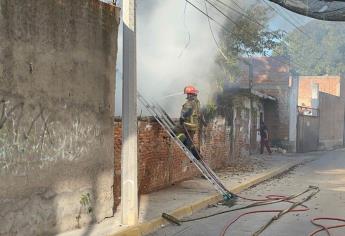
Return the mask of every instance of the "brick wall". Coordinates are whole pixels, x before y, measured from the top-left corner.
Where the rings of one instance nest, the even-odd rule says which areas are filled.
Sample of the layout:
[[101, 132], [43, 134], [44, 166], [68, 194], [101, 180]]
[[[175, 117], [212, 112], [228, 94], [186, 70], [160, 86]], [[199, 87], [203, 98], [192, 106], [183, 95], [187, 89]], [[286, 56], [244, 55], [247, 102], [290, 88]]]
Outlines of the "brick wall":
[[[138, 121], [138, 138], [139, 162], [138, 166], [139, 174], [138, 181], [140, 193], [148, 193], [165, 187], [177, 182], [191, 178], [199, 174], [199, 172], [179, 148], [171, 140], [168, 135], [157, 122], [150, 118], [145, 118]], [[203, 128], [200, 134], [196, 134], [195, 141], [200, 146], [201, 152], [208, 164], [214, 169], [223, 167], [228, 164], [230, 157], [230, 128], [226, 123], [224, 118], [218, 117]], [[119, 206], [121, 193], [121, 131], [121, 120], [115, 118], [114, 127], [115, 161], [114, 199], [115, 206]]]
[[[271, 102], [265, 103], [265, 114], [264, 116], [265, 122], [269, 130], [272, 142], [275, 145], [287, 148], [289, 144], [289, 82], [290, 76], [289, 59], [285, 57], [255, 57], [250, 61], [253, 65], [253, 75], [254, 73], [253, 89], [263, 93], [277, 98], [277, 103], [273, 103]], [[241, 84], [245, 85], [248, 84], [248, 68], [242, 80]]]
[[289, 136], [289, 88], [286, 87], [279, 90], [278, 89], [274, 90], [265, 90], [268, 94], [277, 98], [277, 102], [266, 101], [264, 106], [265, 110], [264, 115], [264, 119], [270, 133], [272, 144], [286, 148], [287, 148]]
[[233, 156], [233, 160], [235, 161], [244, 156], [248, 156], [249, 154], [250, 146], [249, 125], [249, 115], [250, 109], [243, 107], [238, 106], [236, 107], [235, 107], [234, 128], [234, 135]]

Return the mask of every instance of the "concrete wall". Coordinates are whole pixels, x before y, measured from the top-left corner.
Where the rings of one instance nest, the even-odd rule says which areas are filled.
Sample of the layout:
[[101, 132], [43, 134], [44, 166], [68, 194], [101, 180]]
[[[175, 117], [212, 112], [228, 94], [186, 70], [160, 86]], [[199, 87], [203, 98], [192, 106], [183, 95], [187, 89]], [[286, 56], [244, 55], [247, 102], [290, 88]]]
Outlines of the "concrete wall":
[[[164, 129], [152, 118], [141, 118], [138, 124], [138, 138], [139, 162], [138, 166], [139, 173], [138, 180], [140, 193], [148, 193], [171, 185], [171, 184], [185, 180], [201, 174], [197, 168], [189, 160], [174, 142], [170, 138]], [[195, 135], [195, 144], [199, 145], [202, 154], [208, 164], [214, 169], [226, 167], [230, 160], [230, 128], [226, 121], [223, 117], [216, 117], [213, 121], [209, 122], [207, 126], [203, 128], [201, 133]], [[118, 206], [120, 202], [121, 190], [121, 133], [122, 125], [120, 119], [115, 119], [114, 127], [115, 159], [115, 180], [114, 186], [115, 206]]]
[[320, 102], [319, 100], [320, 108], [320, 124], [319, 139], [319, 143], [320, 149], [330, 149], [341, 146], [343, 145], [344, 129], [345, 108], [345, 104], [344, 100], [339, 97], [331, 95], [326, 93], [320, 92], [319, 96]]
[[[254, 154], [259, 152], [259, 148], [260, 138], [257, 137], [257, 132], [255, 130], [259, 128], [260, 116], [260, 112], [264, 112], [262, 101], [253, 97], [252, 100], [252, 105], [253, 113], [251, 114], [250, 100], [249, 95], [245, 96], [243, 95], [241, 96], [236, 96], [232, 99], [233, 107], [233, 134], [232, 138], [233, 146], [231, 160], [234, 162], [238, 161], [241, 158], [249, 156], [250, 154]], [[252, 116], [256, 113], [256, 117]], [[253, 137], [250, 136], [253, 135]]]
[[92, 221], [97, 221], [112, 215], [113, 199], [112, 187], [113, 183], [113, 123], [116, 49], [118, 22], [118, 8], [93, 0], [0, 0], [0, 189], [0, 235], [49, 235], [84, 225]]

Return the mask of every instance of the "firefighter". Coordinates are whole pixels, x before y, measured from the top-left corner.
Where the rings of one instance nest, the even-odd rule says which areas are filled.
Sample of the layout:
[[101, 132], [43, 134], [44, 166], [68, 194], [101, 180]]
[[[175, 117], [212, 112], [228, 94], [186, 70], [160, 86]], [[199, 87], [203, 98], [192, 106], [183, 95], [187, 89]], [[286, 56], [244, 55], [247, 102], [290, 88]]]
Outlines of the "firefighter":
[[176, 134], [179, 139], [192, 153], [197, 159], [201, 159], [200, 158], [199, 152], [193, 143], [193, 139], [195, 134], [199, 127], [200, 113], [200, 103], [197, 97], [198, 91], [195, 87], [191, 86], [184, 87], [184, 94], [187, 94], [186, 102], [183, 104], [180, 117], [180, 121], [175, 130]]

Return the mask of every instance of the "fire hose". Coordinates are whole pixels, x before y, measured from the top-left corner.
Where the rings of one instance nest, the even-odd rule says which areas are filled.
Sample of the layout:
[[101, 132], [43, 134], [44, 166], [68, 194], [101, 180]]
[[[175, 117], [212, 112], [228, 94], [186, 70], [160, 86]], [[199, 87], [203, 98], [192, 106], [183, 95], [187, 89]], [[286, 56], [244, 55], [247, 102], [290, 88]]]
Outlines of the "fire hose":
[[[310, 186], [307, 190], [297, 195], [301, 196], [301, 195], [306, 193], [312, 191], [312, 192], [300, 201], [296, 202], [289, 200], [284, 196], [276, 195], [272, 195], [267, 198], [280, 199], [284, 202], [292, 203], [292, 205], [286, 209], [272, 210], [260, 210], [243, 213], [234, 219], [228, 222], [227, 223], [220, 235], [221, 236], [225, 236], [226, 233], [230, 227], [232, 225], [238, 220], [242, 217], [246, 215], [260, 213], [272, 213], [277, 212], [278, 214], [272, 217], [269, 221], [253, 234], [253, 236], [257, 236], [259, 235], [265, 230], [274, 222], [281, 218], [284, 215], [290, 212], [300, 212], [307, 211], [310, 209], [306, 206], [302, 204], [309, 200], [314, 196], [320, 191], [318, 187], [312, 186]], [[303, 208], [296, 209], [294, 209], [298, 206], [300, 206]]]
[[[313, 236], [319, 233], [320, 232], [325, 231], [329, 236], [331, 235], [329, 231], [329, 229], [332, 229], [345, 227], [345, 223], [345, 219], [330, 217], [318, 217], [320, 218], [315, 218], [311, 220], [311, 223], [320, 228], [311, 233], [309, 236]], [[315, 223], [318, 221], [322, 221], [320, 220], [327, 221], [339, 221], [344, 223], [344, 224], [340, 224], [331, 226], [325, 226], [319, 223]]]
[[[195, 218], [185, 219], [178, 219], [170, 215], [163, 213], [162, 217], [177, 225], [181, 225], [183, 223], [201, 220], [223, 214], [251, 208], [260, 206], [269, 205], [281, 202], [291, 203], [292, 205], [286, 209], [264, 210], [257, 210], [243, 213], [231, 220], [227, 222], [225, 226], [219, 236], [225, 236], [230, 227], [241, 218], [247, 215], [255, 214], [260, 213], [279, 213], [272, 217], [269, 221], [253, 234], [253, 236], [258, 236], [263, 232], [273, 223], [278, 220], [284, 215], [291, 212], [301, 212], [308, 211], [310, 208], [303, 204], [308, 201], [317, 194], [321, 190], [317, 187], [313, 186], [309, 186], [307, 189], [300, 193], [289, 196], [273, 195], [269, 195], [264, 199], [260, 202], [256, 202], [245, 206], [227, 210], [208, 215]], [[345, 219], [326, 217], [319, 217], [311, 220], [311, 223], [320, 228], [309, 234], [309, 236], [314, 236], [323, 231], [324, 231], [330, 236], [332, 236], [328, 230], [338, 228], [345, 227]], [[321, 220], [336, 221], [342, 222], [343, 224], [334, 225], [330, 226], [325, 226], [316, 222]], [[309, 192], [312, 192], [300, 201], [296, 202], [292, 200]], [[296, 209], [299, 205], [301, 207]]]
[[[252, 214], [263, 213], [279, 213], [269, 220], [269, 221], [253, 234], [253, 236], [258, 236], [265, 230], [274, 222], [280, 219], [284, 215], [291, 212], [301, 212], [308, 211], [309, 208], [302, 204], [308, 201], [321, 190], [317, 187], [313, 186], [309, 186], [306, 190], [300, 193], [291, 196], [271, 195], [266, 196], [266, 198], [262, 199], [256, 199], [244, 197], [236, 195], [236, 197], [249, 201], [254, 201], [254, 203], [245, 206], [227, 210], [219, 212], [205, 216], [189, 219], [182, 219], [180, 220], [172, 216], [165, 213], [162, 214], [162, 217], [178, 225], [182, 223], [195, 221], [227, 213], [251, 208], [260, 206], [269, 205], [281, 202], [291, 203], [291, 206], [286, 209], [272, 210], [259, 210], [247, 212], [240, 215], [234, 219], [228, 222], [221, 232], [220, 236], [224, 236], [230, 227], [232, 225], [243, 216]], [[345, 227], [345, 219], [330, 217], [319, 217], [311, 220], [311, 223], [320, 228], [312, 232], [309, 236], [314, 236], [320, 232], [324, 231], [330, 236], [332, 236], [328, 230], [338, 228]], [[336, 221], [344, 223], [330, 226], [325, 226], [317, 222], [322, 220], [325, 221]], [[311, 193], [300, 201], [296, 202], [290, 201], [310, 191], [312, 191]], [[194, 142], [187, 128], [183, 125], [184, 130], [191, 142]], [[195, 148], [196, 151], [200, 158], [202, 157], [199, 151]], [[301, 208], [295, 209], [295, 208], [301, 205]]]
[[[196, 221], [212, 217], [223, 214], [232, 212], [251, 208], [256, 207], [278, 203], [286, 201], [289, 201], [302, 195], [316, 188], [311, 186], [302, 192], [300, 193], [285, 197], [279, 196], [279, 198], [274, 195], [270, 195], [268, 196], [260, 202], [256, 202], [245, 206], [227, 210], [215, 213], [208, 215], [190, 219], [183, 219], [179, 220], [175, 218], [168, 219], [169, 220], [178, 225], [181, 225], [181, 223], [191, 222], [192, 221]], [[164, 213], [163, 213], [163, 217], [167, 219], [167, 217], [168, 216], [173, 217]], [[170, 219], [175, 219], [173, 220]]]

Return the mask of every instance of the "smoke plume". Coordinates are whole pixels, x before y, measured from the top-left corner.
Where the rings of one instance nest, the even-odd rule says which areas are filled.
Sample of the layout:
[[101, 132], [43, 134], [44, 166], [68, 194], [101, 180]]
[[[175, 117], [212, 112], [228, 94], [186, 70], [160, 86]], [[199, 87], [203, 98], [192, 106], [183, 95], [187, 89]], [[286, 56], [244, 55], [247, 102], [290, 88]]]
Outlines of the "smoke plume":
[[[213, 65], [217, 49], [209, 29], [207, 18], [182, 0], [146, 0], [144, 1], [138, 1], [137, 12], [137, 55], [138, 77], [138, 89], [146, 96], [157, 101], [166, 108], [170, 115], [174, 117], [178, 116], [181, 106], [185, 99], [183, 95], [169, 96], [168, 95], [181, 93], [186, 85], [195, 85], [199, 90], [201, 103], [205, 103], [212, 94], [211, 87], [210, 71]], [[122, 77], [121, 69], [122, 67], [122, 34], [120, 31], [119, 38], [119, 47], [117, 73], [116, 108], [116, 115], [121, 115]], [[217, 38], [219, 28], [214, 24], [214, 30]], [[204, 6], [199, 2], [198, 6], [205, 10]], [[222, 22], [221, 18], [216, 20]], [[139, 113], [141, 108], [138, 103], [139, 109]], [[143, 114], [146, 114], [143, 109]]]

